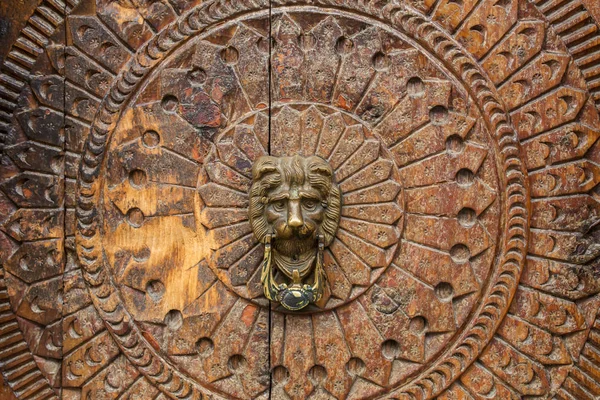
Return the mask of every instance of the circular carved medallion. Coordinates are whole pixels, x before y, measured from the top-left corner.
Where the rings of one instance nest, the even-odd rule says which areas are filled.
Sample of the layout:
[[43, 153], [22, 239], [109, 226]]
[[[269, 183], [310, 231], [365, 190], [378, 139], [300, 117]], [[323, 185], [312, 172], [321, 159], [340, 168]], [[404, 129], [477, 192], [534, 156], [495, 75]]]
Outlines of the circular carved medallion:
[[[107, 257], [103, 270], [111, 276], [111, 287], [141, 331], [168, 354], [168, 363], [205, 387], [228, 390], [212, 384], [236, 371], [232, 363], [251, 371], [264, 362], [265, 351], [257, 347], [248, 354], [225, 345], [235, 333], [243, 346], [258, 329], [214, 333], [215, 327], [244, 318], [264, 326], [267, 313], [260, 268], [265, 250], [252, 232], [247, 213], [253, 166], [261, 156], [318, 156], [329, 164], [343, 197], [338, 231], [323, 255], [324, 287], [322, 298], [303, 310], [315, 316], [284, 315], [276, 305], [271, 316], [272, 335], [281, 335], [284, 352], [271, 351], [271, 362], [291, 377], [280, 389], [299, 397], [309, 396], [306, 371], [289, 361], [285, 353], [307, 358], [311, 343], [325, 331], [340, 355], [335, 360], [320, 354], [312, 363], [325, 369], [323, 388], [336, 396], [346, 396], [357, 368], [362, 378], [376, 384], [373, 395], [408, 383], [424, 366], [444, 362], [441, 350], [459, 345], [482, 310], [474, 308], [500, 283], [502, 304], [492, 305], [501, 313], [516, 285], [496, 281], [506, 266], [497, 252], [502, 238], [526, 210], [516, 213], [497, 176], [514, 175], [514, 190], [524, 190], [519, 168], [507, 171], [506, 156], [494, 136], [504, 137], [504, 148], [517, 145], [509, 130], [498, 125], [503, 111], [490, 90], [483, 105], [442, 65], [444, 55], [425, 51], [413, 37], [351, 13], [333, 17], [316, 9], [280, 9], [272, 18], [272, 105], [258, 80], [266, 71], [264, 16], [244, 17], [236, 24], [216, 28], [189, 38], [170, 56], [160, 59], [149, 78], [133, 88], [131, 101], [118, 108], [122, 116], [107, 133], [107, 162], [99, 166], [98, 203], [92, 203], [103, 223], [102, 248]], [[196, 346], [210, 339], [213, 352], [198, 358]], [[163, 232], [172, 229], [180, 233], [167, 237], [174, 242], [165, 247]], [[493, 331], [490, 326], [478, 341], [482, 347]], [[485, 104], [496, 104], [493, 114], [481, 114]], [[206, 303], [214, 295], [221, 306], [215, 310]], [[247, 374], [238, 378], [247, 384], [258, 377]], [[164, 323], [158, 332], [146, 324]], [[523, 248], [521, 242], [512, 252], [518, 254]], [[493, 325], [500, 320], [484, 318]], [[300, 74], [301, 67], [313, 72]]]

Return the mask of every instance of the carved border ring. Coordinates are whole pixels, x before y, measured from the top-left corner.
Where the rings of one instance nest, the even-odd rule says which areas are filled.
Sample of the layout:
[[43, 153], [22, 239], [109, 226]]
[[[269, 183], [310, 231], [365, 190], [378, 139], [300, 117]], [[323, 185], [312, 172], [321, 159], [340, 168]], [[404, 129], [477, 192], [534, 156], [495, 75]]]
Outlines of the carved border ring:
[[[312, 5], [337, 8], [369, 15], [413, 38], [424, 48], [436, 55], [464, 85], [478, 104], [497, 140], [505, 190], [504, 233], [497, 267], [475, 317], [470, 322], [453, 346], [435, 361], [432, 366], [401, 388], [393, 390], [391, 394], [403, 398], [426, 398], [435, 396], [451, 384], [476, 358], [490, 340], [510, 305], [524, 264], [528, 232], [528, 186], [524, 169], [520, 160], [517, 136], [511, 126], [509, 118], [486, 74], [472, 58], [462, 53], [458, 44], [417, 12], [397, 5], [389, 5], [379, 9], [357, 1], [352, 3], [333, 0], [313, 0]], [[96, 114], [79, 171], [77, 218], [77, 249], [84, 277], [89, 287], [95, 306], [106, 323], [108, 330], [129, 360], [140, 372], [169, 397], [176, 399], [202, 399], [204, 393], [214, 394], [187, 376], [166, 360], [143, 338], [132, 318], [122, 304], [118, 290], [112, 280], [102, 253], [98, 211], [94, 208], [100, 196], [99, 177], [106, 144], [119, 118], [122, 108], [128, 101], [139, 83], [172, 51], [186, 39], [205, 30], [214, 24], [242, 13], [269, 9], [269, 0], [216, 0], [193, 10], [158, 34], [140, 49], [116, 79]], [[301, 3], [296, 1], [276, 0], [276, 5], [293, 5]]]

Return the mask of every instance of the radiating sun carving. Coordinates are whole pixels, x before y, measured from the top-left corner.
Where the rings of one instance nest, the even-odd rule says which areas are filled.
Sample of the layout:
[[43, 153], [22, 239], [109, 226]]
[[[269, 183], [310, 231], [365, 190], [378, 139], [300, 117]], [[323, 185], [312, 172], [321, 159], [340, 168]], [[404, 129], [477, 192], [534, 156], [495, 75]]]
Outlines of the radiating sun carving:
[[[305, 398], [316, 387], [339, 398], [358, 392], [371, 396], [398, 385], [436, 357], [468, 319], [493, 266], [499, 229], [499, 190], [494, 147], [487, 128], [468, 94], [437, 64], [405, 40], [382, 28], [347, 19], [317, 14], [308, 22], [286, 13], [276, 15], [273, 26], [271, 106], [260, 80], [267, 81], [265, 34], [259, 21], [245, 22], [193, 41], [165, 64], [143, 90], [117, 130], [110, 154], [105, 193], [107, 212], [120, 212], [127, 224], [112, 228], [126, 231], [132, 246], [107, 242], [113, 269], [128, 307], [145, 331], [169, 357], [197, 380], [218, 389], [237, 387], [237, 395], [253, 397], [265, 389], [260, 373], [246, 374], [271, 356], [272, 366], [290, 377], [274, 387], [282, 397]], [[323, 255], [324, 291], [320, 300], [294, 314], [266, 300], [260, 278], [264, 247], [253, 234], [248, 213], [253, 164], [267, 154], [275, 157], [318, 156], [331, 165], [333, 177], [343, 196], [338, 231]], [[284, 343], [280, 348], [259, 343], [265, 332], [270, 307], [272, 343]], [[147, 240], [169, 230], [180, 232], [158, 247]], [[307, 383], [307, 372], [323, 367], [327, 376], [319, 383]], [[167, 254], [177, 254], [179, 265], [161, 263]], [[156, 202], [139, 202], [151, 196]]]

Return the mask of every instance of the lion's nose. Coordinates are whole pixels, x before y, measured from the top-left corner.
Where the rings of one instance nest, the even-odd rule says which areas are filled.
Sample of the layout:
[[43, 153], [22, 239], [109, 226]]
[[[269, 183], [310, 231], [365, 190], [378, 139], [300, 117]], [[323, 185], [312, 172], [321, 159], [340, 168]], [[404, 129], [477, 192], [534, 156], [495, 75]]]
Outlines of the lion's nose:
[[297, 200], [292, 200], [288, 202], [288, 226], [295, 228], [298, 228], [304, 225], [303, 219], [300, 207], [300, 202]]

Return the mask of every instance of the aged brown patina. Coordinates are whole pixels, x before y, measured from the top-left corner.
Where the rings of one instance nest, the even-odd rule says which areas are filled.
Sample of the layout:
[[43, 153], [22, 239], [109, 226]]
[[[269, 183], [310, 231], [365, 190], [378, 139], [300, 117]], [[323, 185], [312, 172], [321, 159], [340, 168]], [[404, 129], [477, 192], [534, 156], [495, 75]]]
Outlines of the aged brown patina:
[[0, 397], [20, 400], [197, 399], [505, 399], [544, 398], [590, 400], [600, 396], [599, 320], [600, 120], [600, 8], [595, 0], [208, 0], [41, 0], [37, 3], [8, 1], [0, 3], [0, 136], [2, 143], [0, 174], [0, 366], [5, 385], [0, 385]]

